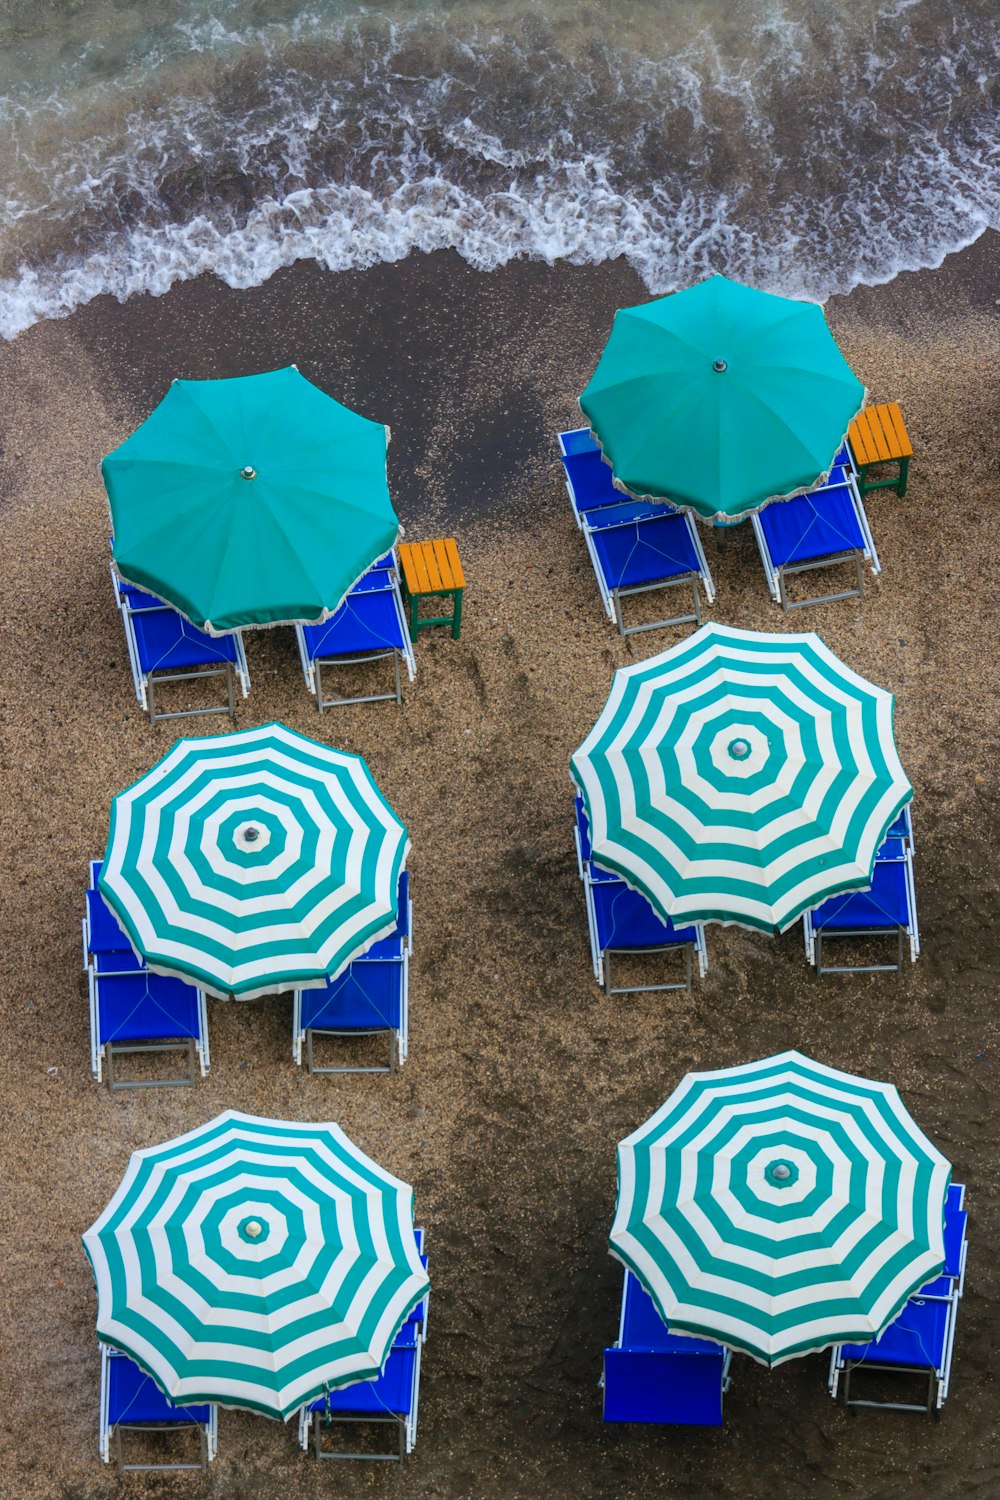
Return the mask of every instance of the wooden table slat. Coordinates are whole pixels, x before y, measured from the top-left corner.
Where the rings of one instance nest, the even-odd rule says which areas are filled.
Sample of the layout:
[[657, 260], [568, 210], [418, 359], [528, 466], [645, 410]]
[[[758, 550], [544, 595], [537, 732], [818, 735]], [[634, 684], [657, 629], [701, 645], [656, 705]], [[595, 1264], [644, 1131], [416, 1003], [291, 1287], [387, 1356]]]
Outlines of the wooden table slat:
[[898, 403], [894, 402], [887, 404], [885, 410], [889, 421], [891, 425], [900, 457], [913, 457], [913, 452]]
[[448, 538], [443, 540], [443, 546], [450, 566], [455, 588], [464, 589], [465, 584], [464, 574], [458, 552], [455, 538]]

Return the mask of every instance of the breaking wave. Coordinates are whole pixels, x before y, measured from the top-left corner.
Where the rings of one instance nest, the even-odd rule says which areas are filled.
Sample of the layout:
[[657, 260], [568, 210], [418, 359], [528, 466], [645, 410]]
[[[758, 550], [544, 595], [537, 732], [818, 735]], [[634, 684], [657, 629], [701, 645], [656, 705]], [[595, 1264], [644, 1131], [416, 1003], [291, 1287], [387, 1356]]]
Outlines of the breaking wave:
[[265, 25], [253, 0], [152, 5], [126, 23], [118, 6], [91, 11], [86, 38], [54, 0], [24, 13], [16, 36], [0, 34], [13, 61], [0, 91], [0, 161], [8, 187], [0, 212], [0, 332], [8, 339], [41, 318], [64, 315], [103, 292], [122, 299], [210, 271], [235, 288], [259, 284], [279, 268], [308, 257], [336, 271], [400, 259], [413, 250], [453, 249], [482, 270], [522, 257], [589, 264], [624, 255], [656, 295], [717, 270], [773, 291], [817, 299], [931, 264], [1000, 223], [999, 26], [994, 4], [923, 0], [845, 0], [840, 4], [754, 0], [735, 8], [720, 0], [631, 0], [610, 9], [596, 3], [434, 5], [417, 0], [366, 10], [273, 3]]

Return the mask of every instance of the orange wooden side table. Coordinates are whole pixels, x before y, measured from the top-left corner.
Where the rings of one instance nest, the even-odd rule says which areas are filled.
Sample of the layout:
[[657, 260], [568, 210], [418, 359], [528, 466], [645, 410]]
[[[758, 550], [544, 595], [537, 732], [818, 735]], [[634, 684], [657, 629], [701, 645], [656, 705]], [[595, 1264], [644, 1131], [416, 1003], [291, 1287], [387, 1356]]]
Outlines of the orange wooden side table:
[[[415, 641], [420, 630], [428, 626], [451, 625], [453, 639], [459, 639], [462, 613], [462, 604], [465, 580], [455, 538], [449, 538], [426, 542], [398, 544], [398, 553], [403, 572], [404, 583], [410, 604], [409, 627], [411, 641]], [[448, 596], [452, 598], [452, 614], [443, 616], [419, 616], [419, 605], [421, 597]]]
[[[879, 488], [894, 488], [900, 497], [905, 495], [909, 462], [913, 452], [898, 403], [892, 402], [864, 408], [850, 424], [848, 438], [858, 471], [858, 486], [861, 495]], [[867, 478], [869, 468], [888, 463], [898, 463], [898, 471], [895, 476], [873, 480]]]

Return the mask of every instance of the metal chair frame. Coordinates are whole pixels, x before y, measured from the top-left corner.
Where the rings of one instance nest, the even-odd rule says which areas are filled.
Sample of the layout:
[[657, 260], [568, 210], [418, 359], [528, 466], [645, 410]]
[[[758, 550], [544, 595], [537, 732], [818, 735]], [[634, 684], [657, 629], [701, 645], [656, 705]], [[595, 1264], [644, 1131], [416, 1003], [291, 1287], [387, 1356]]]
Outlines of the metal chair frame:
[[[696, 930], [697, 936], [694, 942], [678, 943], [631, 949], [600, 948], [593, 890], [595, 882], [588, 862], [583, 859], [579, 828], [574, 825], [574, 839], [579, 877], [583, 883], [593, 972], [608, 997], [626, 994], [691, 991], [693, 980], [693, 958], [697, 956], [699, 977], [704, 978], [708, 966], [707, 947], [702, 924], [692, 923]], [[675, 953], [684, 952], [685, 964], [685, 981], [659, 984], [621, 986], [613, 987], [611, 977], [611, 960], [613, 955], [633, 957], [660, 954]]]
[[[416, 1446], [421, 1364], [424, 1335], [420, 1330], [414, 1330], [415, 1351], [411, 1409], [407, 1415], [388, 1412], [384, 1415], [365, 1413], [345, 1413], [338, 1415], [332, 1412], [312, 1411], [307, 1407], [301, 1410], [299, 1418], [299, 1440], [302, 1450], [308, 1451], [311, 1443], [314, 1456], [317, 1460], [388, 1462], [403, 1463]], [[370, 1453], [323, 1449], [321, 1438], [322, 1431], [339, 1425], [373, 1425], [396, 1426], [398, 1434], [398, 1446], [394, 1451]], [[331, 1399], [335, 1400], [335, 1393], [331, 1393]]]
[[[99, 1042], [98, 984], [101, 979], [132, 975], [142, 970], [105, 970], [98, 972], [90, 951], [90, 932], [89, 921], [86, 914], [82, 920], [82, 934], [84, 969], [87, 978], [91, 1044], [91, 1074], [99, 1084], [103, 1081], [103, 1067], [107, 1063], [107, 1082], [110, 1091], [195, 1085], [196, 1079], [196, 1061], [203, 1078], [211, 1067], [205, 991], [198, 989], [199, 1026], [201, 1038], [152, 1039], [127, 1043]], [[115, 1076], [114, 1057], [132, 1054], [186, 1051], [188, 1062], [187, 1073], [176, 1078], [145, 1080], [123, 1080]]]
[[[167, 1472], [204, 1471], [217, 1455], [217, 1407], [210, 1403], [199, 1403], [211, 1405], [208, 1424], [179, 1419], [177, 1423], [128, 1423], [120, 1421], [112, 1425], [109, 1420], [110, 1378], [108, 1361], [124, 1356], [101, 1342], [100, 1411], [99, 1451], [102, 1462], [111, 1463], [113, 1445], [115, 1465], [120, 1472]], [[150, 1463], [125, 1463], [122, 1433], [163, 1433], [198, 1430], [200, 1441], [200, 1457], [198, 1462]]]
[[[399, 1029], [389, 1027], [353, 1028], [301, 1028], [302, 989], [293, 993], [293, 1058], [298, 1065], [302, 1064], [302, 1044], [304, 1039], [307, 1071], [311, 1074], [324, 1075], [353, 1074], [393, 1074], [405, 1063], [408, 1055], [408, 1016], [409, 962], [412, 950], [413, 917], [412, 896], [407, 895], [407, 932], [402, 944], [398, 962], [402, 965], [401, 982], [401, 1013]], [[387, 1033], [389, 1037], [389, 1061], [387, 1066], [325, 1067], [317, 1065], [314, 1060], [313, 1036], [352, 1038], [382, 1035]], [[371, 960], [364, 954], [351, 962], [360, 966]], [[378, 959], [377, 962], [393, 962], [393, 959]]]
[[[392, 569], [376, 569], [387, 574], [386, 583], [377, 589], [363, 587], [363, 579], [354, 587], [363, 593], [390, 592], [404, 645], [367, 651], [351, 656], [314, 657], [310, 655], [302, 625], [295, 626], [299, 655], [307, 690], [315, 696], [318, 713], [328, 708], [357, 703], [393, 701], [399, 705], [403, 703], [400, 659], [405, 662], [409, 682], [415, 679], [416, 661], [400, 590], [394, 550]], [[321, 670], [370, 664], [389, 657], [393, 657], [393, 690], [389, 692], [358, 695], [328, 697], [324, 695]]]
[[[811, 909], [803, 914], [803, 929], [806, 957], [820, 975], [858, 973], [901, 973], [903, 969], [906, 939], [908, 938], [911, 962], [915, 963], [920, 951], [920, 945], [913, 864], [913, 843], [912, 826], [908, 821], [908, 832], [902, 840], [903, 851], [901, 859], [905, 866], [906, 887], [910, 921], [909, 927], [893, 924], [880, 927], [849, 929], [827, 929], [815, 927], [813, 920], [814, 913]], [[823, 943], [838, 939], [892, 937], [896, 935], [898, 944], [897, 961], [893, 963], [858, 965], [832, 965], [823, 963]]]
[[[136, 698], [152, 724], [173, 719], [213, 715], [224, 712], [235, 719], [235, 687], [238, 679], [244, 700], [248, 695], [251, 686], [241, 631], [234, 632], [237, 665], [227, 662], [219, 665], [175, 671], [143, 671], [133, 621], [135, 615], [174, 609], [168, 604], [133, 607], [121, 586], [121, 580], [112, 564], [111, 573], [117, 606], [122, 617]], [[191, 681], [220, 676], [226, 679], [226, 702], [217, 706], [185, 710], [157, 711], [155, 700], [156, 688], [172, 682]]]
[[[858, 486], [854, 460], [847, 449], [848, 465], [842, 465], [857, 521], [864, 540], [864, 549], [847, 549], [839, 553], [791, 564], [774, 565], [758, 513], [753, 514], [751, 520], [771, 597], [786, 611], [864, 596], [864, 563], [867, 562], [874, 576], [881, 575], [881, 567], [870, 526]], [[792, 575], [849, 564], [853, 561], [855, 567], [856, 583], [854, 588], [815, 596], [801, 600], [789, 598], [785, 580]]]
[[[616, 625], [622, 638], [647, 631], [688, 623], [701, 624], [702, 619], [699, 580], [705, 590], [707, 604], [711, 606], [715, 597], [715, 588], [697, 528], [689, 514], [676, 511], [665, 502], [658, 506], [651, 501], [647, 515], [640, 520], [653, 520], [671, 514], [683, 514], [698, 562], [698, 570], [639, 585], [614, 588], [609, 590], [593, 540], [593, 533], [623, 525], [636, 525], [636, 517], [618, 523], [605, 517], [605, 525], [601, 524], [602, 506], [581, 513], [568, 473], [565, 482], [576, 524], [583, 532], [604, 609], [610, 621]], [[621, 602], [624, 598], [686, 585], [692, 589], [693, 611], [646, 624], [626, 627]], [[588, 427], [558, 433], [560, 452], [564, 457], [570, 452], [566, 439], [589, 432]], [[621, 491], [620, 502], [626, 502], [631, 498], [626, 491]]]

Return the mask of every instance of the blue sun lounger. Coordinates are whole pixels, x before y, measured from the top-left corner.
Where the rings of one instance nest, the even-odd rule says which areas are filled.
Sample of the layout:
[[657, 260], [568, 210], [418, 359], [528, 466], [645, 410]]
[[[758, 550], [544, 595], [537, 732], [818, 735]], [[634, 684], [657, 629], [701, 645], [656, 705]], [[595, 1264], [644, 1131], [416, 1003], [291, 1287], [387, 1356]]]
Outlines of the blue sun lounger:
[[[560, 451], [573, 513], [583, 532], [605, 610], [623, 637], [676, 624], [701, 623], [701, 586], [710, 605], [714, 600], [715, 588], [692, 516], [678, 512], [664, 502], [634, 501], [613, 486], [611, 471], [585, 429], [559, 434]], [[626, 627], [621, 601], [629, 596], [675, 588], [691, 588], [692, 610], [668, 618]]]
[[[112, 570], [116, 600], [123, 620], [136, 697], [152, 723], [175, 718], [194, 717], [226, 712], [233, 718], [235, 714], [235, 683], [239, 684], [244, 699], [249, 693], [250, 681], [241, 632], [214, 637], [192, 625], [179, 612], [156, 597], [125, 582]], [[156, 689], [168, 683], [213, 678], [224, 677], [227, 701], [217, 706], [164, 711], [156, 707]]]
[[[751, 518], [772, 599], [787, 610], [863, 596], [865, 564], [877, 576], [881, 569], [864, 506], [860, 496], [849, 451], [845, 447], [837, 456], [826, 484], [807, 494], [769, 504]], [[786, 580], [793, 575], [842, 565], [853, 565], [856, 579], [853, 587], [801, 599], [790, 599]]]
[[[101, 1373], [99, 1449], [102, 1462], [111, 1463], [113, 1445], [116, 1465], [121, 1472], [205, 1469], [215, 1458], [217, 1449], [217, 1407], [212, 1404], [191, 1406], [175, 1405], [163, 1393], [149, 1374], [124, 1353], [101, 1344]], [[197, 1431], [200, 1441], [199, 1460], [156, 1463], [125, 1462], [121, 1434], [131, 1432], [170, 1434]]]
[[[196, 1061], [202, 1077], [206, 1075], [210, 1062], [205, 992], [181, 980], [149, 971], [132, 949], [96, 886], [101, 862], [92, 862], [83, 928], [84, 965], [88, 983], [92, 1076], [101, 1083], [106, 1062], [108, 1087], [112, 1090], [194, 1085]], [[115, 1060], [125, 1055], [182, 1051], [187, 1055], [187, 1072], [182, 1076], [151, 1080], [123, 1080], [115, 1074]]]
[[[315, 696], [318, 711], [343, 704], [388, 701], [402, 702], [400, 663], [405, 664], [409, 682], [414, 680], [416, 664], [400, 592], [394, 554], [388, 552], [376, 562], [353, 587], [339, 608], [328, 620], [316, 625], [296, 625], [296, 634], [306, 688]], [[323, 670], [371, 663], [391, 657], [393, 666], [393, 688], [391, 692], [329, 697], [324, 695], [322, 675]]]
[[[964, 1185], [950, 1184], [945, 1207], [945, 1263], [942, 1273], [910, 1298], [895, 1320], [870, 1344], [838, 1345], [832, 1350], [828, 1386], [834, 1399], [840, 1394], [845, 1406], [885, 1407], [931, 1413], [941, 1408], [948, 1394], [959, 1303], [963, 1294], [967, 1253], [965, 1195]], [[851, 1394], [852, 1380], [861, 1371], [866, 1383], [872, 1375], [906, 1376], [926, 1381], [926, 1396], [923, 1402], [863, 1399]]]
[[[907, 944], [911, 961], [916, 962], [920, 949], [913, 865], [913, 835], [908, 806], [894, 822], [876, 856], [869, 890], [845, 893], [830, 898], [802, 916], [806, 955], [819, 974], [901, 972]], [[824, 962], [824, 947], [832, 939], [860, 939], [895, 937], [898, 945], [896, 961], [891, 963], [834, 965]]]
[[731, 1353], [713, 1340], [670, 1333], [645, 1289], [631, 1271], [625, 1271], [618, 1339], [615, 1345], [604, 1350], [603, 1396], [605, 1421], [683, 1425], [722, 1426], [723, 1397], [730, 1387]]
[[[368, 951], [352, 961], [336, 979], [320, 987], [295, 990], [293, 994], [293, 1057], [297, 1065], [302, 1065], [304, 1044], [308, 1073], [392, 1073], [405, 1062], [408, 1054], [408, 993], [409, 961], [412, 949], [412, 902], [409, 892], [409, 874], [404, 869], [399, 877], [397, 925], [393, 933], [373, 944]], [[319, 1066], [314, 1059], [314, 1036], [350, 1038], [387, 1035], [390, 1054], [386, 1066]]]
[[[299, 1440], [302, 1450], [308, 1451], [311, 1439], [314, 1456], [318, 1459], [403, 1462], [416, 1445], [421, 1357], [426, 1334], [428, 1294], [411, 1313], [397, 1334], [381, 1373], [375, 1380], [361, 1382], [336, 1389], [302, 1409], [299, 1418]], [[336, 1426], [368, 1426], [376, 1424], [394, 1426], [398, 1443], [391, 1451], [346, 1451], [323, 1447], [322, 1438]], [[424, 1230], [418, 1227], [415, 1231], [421, 1261], [426, 1270], [429, 1261], [424, 1253]]]
[[[691, 991], [694, 962], [697, 958], [699, 976], [704, 977], [708, 964], [704, 925], [695, 923], [678, 928], [668, 918], [665, 922], [641, 893], [630, 888], [621, 877], [595, 864], [591, 857], [588, 824], [582, 797], [577, 795], [574, 803], [576, 822], [574, 833], [579, 874], [583, 883], [594, 974], [608, 996], [623, 994], [680, 990]], [[660, 954], [678, 951], [684, 953], [685, 979], [657, 984], [614, 986], [612, 982], [612, 959], [614, 955]]]

